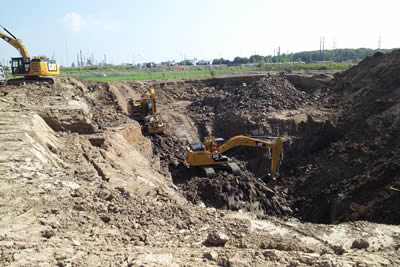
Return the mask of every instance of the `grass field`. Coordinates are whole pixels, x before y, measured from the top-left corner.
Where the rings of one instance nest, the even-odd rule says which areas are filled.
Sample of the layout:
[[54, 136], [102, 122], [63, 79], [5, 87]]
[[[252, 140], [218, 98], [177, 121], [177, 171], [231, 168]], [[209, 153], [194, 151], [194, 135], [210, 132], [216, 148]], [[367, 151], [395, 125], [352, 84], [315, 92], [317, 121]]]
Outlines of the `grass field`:
[[61, 75], [66, 76], [76, 76], [87, 80], [96, 81], [118, 81], [141, 80], [171, 79], [194, 78], [209, 78], [221, 75], [228, 74], [244, 73], [258, 71], [272, 71], [295, 70], [344, 70], [354, 65], [356, 63], [331, 63], [294, 64], [280, 64], [256, 66], [202, 66], [178, 68], [147, 68], [139, 69], [133, 66], [116, 66], [112, 65], [102, 66], [90, 66], [70, 68], [61, 68]]

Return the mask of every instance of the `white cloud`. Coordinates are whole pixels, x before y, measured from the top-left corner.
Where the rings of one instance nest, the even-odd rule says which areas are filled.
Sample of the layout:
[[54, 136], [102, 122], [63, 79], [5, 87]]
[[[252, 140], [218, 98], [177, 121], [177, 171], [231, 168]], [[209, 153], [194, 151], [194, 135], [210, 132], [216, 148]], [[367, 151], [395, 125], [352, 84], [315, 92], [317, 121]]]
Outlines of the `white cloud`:
[[80, 14], [73, 12], [66, 14], [63, 18], [63, 22], [64, 24], [67, 28], [68, 29], [73, 32], [79, 32], [81, 29], [84, 23], [84, 22], [81, 17]]
[[65, 26], [68, 30], [73, 32], [90, 31], [109, 31], [116, 28], [118, 24], [117, 22], [113, 21], [108, 21], [107, 23], [100, 19], [92, 15], [82, 16], [79, 13], [73, 12], [69, 13], [67, 13], [63, 18], [62, 20]]

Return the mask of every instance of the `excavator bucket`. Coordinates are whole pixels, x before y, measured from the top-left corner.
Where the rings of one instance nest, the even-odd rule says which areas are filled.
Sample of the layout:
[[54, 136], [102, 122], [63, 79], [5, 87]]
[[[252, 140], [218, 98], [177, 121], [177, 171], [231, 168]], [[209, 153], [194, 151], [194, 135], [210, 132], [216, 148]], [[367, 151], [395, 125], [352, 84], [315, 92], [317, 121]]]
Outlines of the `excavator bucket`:
[[152, 134], [163, 133], [166, 128], [166, 126], [158, 116], [155, 117], [156, 119], [153, 117], [148, 116], [149, 120], [145, 120], [147, 127], [147, 129], [148, 133]]
[[163, 133], [166, 127], [165, 128], [165, 124], [161, 123], [156, 123], [158, 124], [150, 124], [147, 128], [148, 132], [151, 134]]

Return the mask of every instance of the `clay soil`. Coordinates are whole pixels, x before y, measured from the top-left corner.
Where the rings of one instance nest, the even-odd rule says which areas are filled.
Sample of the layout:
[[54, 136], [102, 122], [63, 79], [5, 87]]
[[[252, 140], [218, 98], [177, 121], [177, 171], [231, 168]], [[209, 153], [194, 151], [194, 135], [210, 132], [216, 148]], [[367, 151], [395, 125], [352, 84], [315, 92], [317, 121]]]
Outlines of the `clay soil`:
[[[400, 264], [400, 214], [398, 208], [400, 201], [400, 113], [400, 50], [385, 54], [378, 53], [345, 72], [304, 72], [258, 73], [243, 76], [235, 75], [211, 79], [132, 82], [89, 82], [75, 78], [58, 78], [54, 85], [40, 84], [0, 87], [0, 265], [9, 266], [301, 266], [395, 266]], [[280, 170], [281, 176], [274, 182], [268, 175], [270, 158], [263, 149], [237, 147], [225, 153], [239, 164], [242, 171], [238, 177], [225, 170], [218, 170], [215, 178], [205, 178], [198, 169], [187, 166], [185, 159], [187, 145], [210, 135], [227, 139], [238, 134], [254, 136], [278, 136], [284, 139], [285, 154]], [[148, 135], [142, 125], [127, 116], [126, 104], [129, 97], [136, 98], [151, 87], [156, 89], [159, 114], [168, 127], [163, 135]]]

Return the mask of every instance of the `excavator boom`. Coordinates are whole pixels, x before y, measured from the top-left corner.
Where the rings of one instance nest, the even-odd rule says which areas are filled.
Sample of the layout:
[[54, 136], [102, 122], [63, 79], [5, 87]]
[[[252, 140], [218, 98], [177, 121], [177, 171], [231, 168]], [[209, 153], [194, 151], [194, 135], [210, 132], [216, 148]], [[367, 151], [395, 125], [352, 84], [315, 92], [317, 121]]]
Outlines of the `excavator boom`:
[[0, 25], [0, 27], [4, 29], [5, 31], [11, 35], [12, 36], [9, 36], [1, 32], [0, 33], [0, 38], [7, 42], [19, 51], [20, 55], [25, 58], [29, 58], [29, 54], [24, 44], [8, 31], [7, 29]]
[[165, 126], [165, 125], [157, 115], [156, 111], [156, 107], [155, 92], [154, 88], [151, 88], [150, 93], [152, 104], [152, 120], [148, 126], [148, 132], [152, 134], [157, 133], [163, 133], [166, 127]]
[[[234, 147], [239, 146], [258, 146], [262, 147], [265, 146], [271, 148], [275, 147], [277, 142], [273, 141], [268, 141], [254, 138], [246, 136], [235, 136], [231, 138], [226, 142], [219, 147], [219, 152], [222, 153]], [[276, 139], [278, 138], [273, 138]]]
[[283, 151], [283, 141], [279, 138], [273, 138], [276, 139], [272, 141], [270, 140], [263, 140], [250, 137], [246, 136], [236, 136], [231, 138], [226, 142], [219, 147], [219, 152], [222, 153], [234, 147], [239, 146], [267, 147], [271, 150], [271, 172], [274, 177], [276, 174], [277, 176], [280, 162], [280, 158]]

